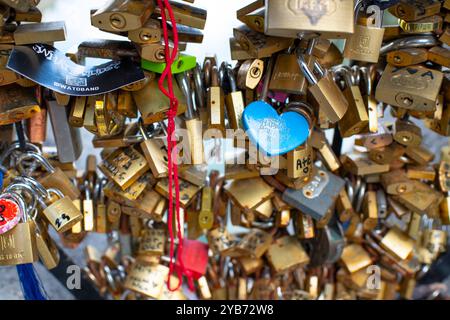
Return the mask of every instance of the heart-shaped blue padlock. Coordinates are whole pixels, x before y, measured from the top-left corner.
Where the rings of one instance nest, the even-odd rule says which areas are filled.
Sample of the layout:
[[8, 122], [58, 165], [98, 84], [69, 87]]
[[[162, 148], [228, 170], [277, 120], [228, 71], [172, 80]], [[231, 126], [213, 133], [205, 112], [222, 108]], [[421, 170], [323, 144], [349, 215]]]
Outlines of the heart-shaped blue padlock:
[[275, 156], [283, 154], [293, 150], [299, 146], [305, 143], [309, 135], [310, 130], [308, 120], [301, 114], [294, 111], [288, 111], [279, 115], [275, 109], [269, 104], [263, 101], [255, 101], [248, 105], [244, 110], [242, 116], [243, 124], [249, 138], [258, 148], [269, 156]]

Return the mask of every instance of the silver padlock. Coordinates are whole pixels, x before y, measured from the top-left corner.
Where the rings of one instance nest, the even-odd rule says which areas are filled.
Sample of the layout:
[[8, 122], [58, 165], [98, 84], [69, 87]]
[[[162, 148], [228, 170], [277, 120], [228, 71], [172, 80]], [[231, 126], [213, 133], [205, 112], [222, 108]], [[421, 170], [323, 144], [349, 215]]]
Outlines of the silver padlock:
[[339, 193], [345, 185], [345, 181], [341, 178], [319, 167], [315, 167], [315, 172], [309, 183], [301, 189], [296, 190], [287, 188], [282, 195], [282, 200], [291, 206], [299, 210], [303, 213], [310, 216], [314, 219], [318, 221], [324, 218], [330, 210], [332, 210]]

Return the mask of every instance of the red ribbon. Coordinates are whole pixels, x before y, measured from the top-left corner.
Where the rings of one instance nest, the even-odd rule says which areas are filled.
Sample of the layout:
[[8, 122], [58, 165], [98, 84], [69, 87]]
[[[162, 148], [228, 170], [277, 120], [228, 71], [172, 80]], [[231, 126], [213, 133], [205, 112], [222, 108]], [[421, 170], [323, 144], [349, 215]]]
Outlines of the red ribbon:
[[[165, 56], [166, 66], [159, 80], [159, 90], [170, 99], [170, 107], [167, 114], [168, 118], [168, 135], [167, 139], [168, 145], [168, 178], [169, 198], [168, 221], [168, 226], [170, 238], [170, 254], [169, 271], [167, 283], [167, 287], [169, 291], [175, 291], [179, 289], [183, 282], [182, 278], [183, 274], [187, 275], [190, 289], [193, 290], [193, 284], [184, 266], [182, 257], [183, 245], [182, 227], [180, 220], [179, 182], [178, 177], [178, 169], [176, 161], [174, 161], [173, 156], [178, 154], [176, 146], [176, 140], [171, 136], [174, 136], [175, 126], [174, 118], [177, 114], [178, 105], [178, 101], [174, 93], [173, 86], [173, 79], [171, 69], [173, 63], [177, 55], [178, 49], [178, 37], [176, 21], [170, 4], [168, 0], [157, 0], [161, 13], [163, 33], [165, 45]], [[173, 186], [175, 189], [175, 205], [178, 243], [177, 258], [178, 264], [174, 264], [174, 247], [173, 218]], [[173, 49], [171, 54], [170, 49], [166, 13], [166, 9], [172, 25], [173, 37]], [[170, 280], [175, 266], [179, 281], [175, 288], [171, 288]], [[167, 78], [168, 90], [164, 89], [164, 82]]]

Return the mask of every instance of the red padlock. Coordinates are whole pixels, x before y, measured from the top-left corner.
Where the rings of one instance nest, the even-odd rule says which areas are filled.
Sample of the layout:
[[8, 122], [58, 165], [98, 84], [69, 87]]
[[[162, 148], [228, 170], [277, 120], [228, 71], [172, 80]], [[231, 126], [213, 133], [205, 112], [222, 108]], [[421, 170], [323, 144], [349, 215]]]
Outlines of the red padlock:
[[197, 240], [193, 240], [183, 239], [183, 248], [181, 258], [183, 262], [185, 271], [184, 275], [188, 277], [191, 276], [195, 279], [197, 279], [204, 275], [205, 275], [208, 262], [208, 245], [202, 242]]

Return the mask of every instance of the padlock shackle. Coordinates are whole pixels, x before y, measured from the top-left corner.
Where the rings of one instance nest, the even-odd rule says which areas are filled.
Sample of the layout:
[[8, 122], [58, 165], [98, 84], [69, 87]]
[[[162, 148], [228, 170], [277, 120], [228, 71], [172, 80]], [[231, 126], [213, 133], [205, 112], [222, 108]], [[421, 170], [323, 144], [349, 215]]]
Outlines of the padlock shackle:
[[[38, 198], [36, 195], [35, 191], [30, 185], [23, 183], [18, 182], [20, 183], [14, 183], [9, 185], [5, 190], [6, 193], [10, 193], [15, 194], [21, 198], [25, 204], [25, 209], [24, 214], [26, 214], [28, 219], [29, 214], [35, 210], [37, 206]], [[31, 200], [29, 206], [27, 203], [20, 193], [18, 192], [23, 192], [23, 191], [27, 193], [29, 195]]]
[[186, 72], [185, 72], [174, 75], [178, 84], [186, 99], [186, 106], [185, 117], [190, 120], [195, 118], [196, 117], [196, 113], [194, 108], [194, 104], [192, 95], [192, 91], [190, 86], [190, 82]]
[[[0, 164], [4, 164], [3, 163], [15, 150], [19, 150], [20, 148], [21, 147], [19, 142], [17, 141], [12, 143], [11, 144], [0, 156]], [[25, 146], [26, 150], [24, 151], [32, 151], [37, 153], [41, 153], [39, 147], [31, 143], [27, 142], [25, 142]]]
[[426, 47], [431, 47], [435, 46], [439, 44], [439, 42], [434, 35], [424, 35], [420, 36], [411, 36], [393, 40], [387, 43], [381, 47], [380, 51], [380, 55], [385, 55], [392, 51], [409, 48]]
[[333, 76], [333, 80], [337, 83], [339, 87], [340, 82], [343, 78], [345, 85], [345, 88], [340, 88], [342, 90], [346, 88], [349, 88], [354, 85], [353, 80], [351, 69], [349, 70], [347, 66], [341, 65], [340, 65], [335, 68], [332, 71]]
[[236, 78], [233, 71], [232, 67], [228, 64], [226, 68], [226, 76], [228, 80], [228, 83], [230, 87], [230, 91], [233, 92], [237, 92], [238, 90]]
[[25, 152], [18, 158], [17, 163], [17, 167], [20, 173], [22, 174], [26, 174], [26, 172], [24, 168], [23, 167], [22, 162], [25, 160], [33, 159], [38, 161], [49, 173], [54, 173], [55, 169], [50, 163], [42, 154], [34, 152]]
[[314, 74], [313, 72], [308, 66], [303, 56], [300, 52], [298, 48], [297, 50], [297, 58], [300, 68], [302, 71], [309, 84], [314, 85], [315, 85], [318, 83], [318, 79], [317, 78]]
[[198, 63], [197, 63], [195, 68], [193, 70], [193, 74], [194, 86], [195, 96], [196, 106], [198, 110], [203, 110], [207, 107], [205, 102], [206, 100], [204, 83], [202, 79], [202, 72], [200, 67]]
[[275, 62], [275, 55], [273, 55], [269, 58], [266, 70], [266, 74], [264, 76], [264, 80], [262, 88], [261, 93], [259, 100], [262, 101], [266, 101], [268, 94], [269, 88], [269, 84], [271, 79], [274, 66]]
[[31, 177], [25, 176], [19, 176], [15, 178], [14, 177], [13, 182], [18, 182], [28, 184], [39, 194], [44, 197], [47, 195], [47, 191], [46, 189], [40, 182], [35, 179]]

